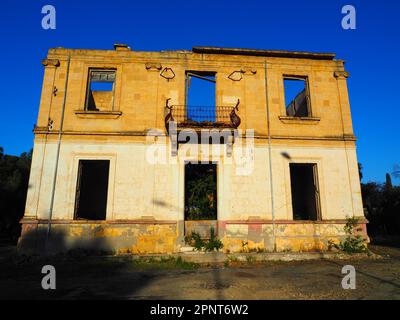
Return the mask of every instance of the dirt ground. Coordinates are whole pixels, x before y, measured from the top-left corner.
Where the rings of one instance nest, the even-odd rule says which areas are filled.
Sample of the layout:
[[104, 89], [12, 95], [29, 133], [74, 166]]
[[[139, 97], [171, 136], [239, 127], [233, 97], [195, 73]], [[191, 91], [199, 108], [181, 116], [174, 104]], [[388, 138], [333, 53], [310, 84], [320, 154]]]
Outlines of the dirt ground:
[[[59, 259], [22, 259], [15, 256], [15, 248], [2, 246], [0, 250], [0, 299], [214, 299], [370, 299], [400, 299], [400, 249], [380, 246], [370, 246], [371, 251], [384, 256], [384, 259], [298, 261], [294, 262], [272, 262], [260, 264], [244, 264], [232, 266], [205, 267], [189, 266], [180, 267], [157, 264], [146, 265], [134, 263], [130, 260], [118, 258], [88, 257], [71, 257]], [[42, 290], [41, 285], [42, 276], [41, 269], [44, 264], [52, 264], [56, 269], [56, 290]], [[356, 290], [344, 290], [341, 286], [342, 276], [341, 272], [342, 266], [347, 264], [354, 265], [356, 273]]]

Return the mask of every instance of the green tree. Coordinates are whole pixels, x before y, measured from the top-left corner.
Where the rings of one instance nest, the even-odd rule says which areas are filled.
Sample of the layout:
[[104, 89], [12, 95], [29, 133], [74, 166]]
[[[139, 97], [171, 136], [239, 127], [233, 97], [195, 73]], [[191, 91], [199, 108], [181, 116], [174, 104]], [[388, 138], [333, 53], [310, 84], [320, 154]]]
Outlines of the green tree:
[[358, 162], [358, 168], [360, 181], [362, 181], [363, 176], [362, 172], [363, 168], [362, 164]]
[[19, 235], [20, 230], [20, 226], [19, 222], [23, 215], [24, 211], [28, 186], [30, 167], [31, 163], [32, 151], [22, 153], [19, 157], [4, 154], [4, 149], [0, 147], [0, 236], [16, 239]]
[[212, 219], [216, 219], [216, 185], [213, 167], [209, 165], [194, 165], [190, 171], [188, 169], [186, 178], [187, 182], [185, 188], [186, 206], [185, 210], [186, 214], [186, 219], [193, 220]]
[[375, 182], [362, 183], [361, 186], [363, 203], [366, 213], [366, 217], [369, 221], [368, 228], [369, 235], [400, 235], [400, 186], [393, 186], [390, 175], [386, 173], [386, 180], [384, 184], [380, 184]]
[[392, 184], [391, 177], [389, 173], [386, 173], [386, 177], [385, 188], [388, 189], [392, 189]]

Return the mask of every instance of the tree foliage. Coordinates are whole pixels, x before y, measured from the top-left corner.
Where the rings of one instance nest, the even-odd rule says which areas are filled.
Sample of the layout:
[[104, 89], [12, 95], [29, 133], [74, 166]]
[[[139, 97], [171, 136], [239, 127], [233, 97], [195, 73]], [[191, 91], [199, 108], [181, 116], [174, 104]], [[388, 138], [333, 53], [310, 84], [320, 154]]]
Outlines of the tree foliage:
[[32, 155], [32, 151], [23, 153], [19, 156], [13, 156], [4, 154], [4, 149], [0, 147], [0, 236], [3, 237], [18, 238], [20, 230], [19, 220], [23, 217], [28, 186], [30, 168]]
[[366, 217], [369, 220], [368, 229], [370, 235], [400, 235], [400, 187], [392, 185], [391, 176], [387, 174], [385, 183], [381, 184], [374, 182], [362, 183], [361, 185], [363, 201]]
[[187, 175], [186, 180], [187, 180], [186, 189], [186, 204], [185, 213], [188, 220], [216, 219], [216, 187], [215, 178], [213, 174], [213, 169], [207, 165], [203, 165], [201, 166], [197, 166], [192, 170], [187, 171]]

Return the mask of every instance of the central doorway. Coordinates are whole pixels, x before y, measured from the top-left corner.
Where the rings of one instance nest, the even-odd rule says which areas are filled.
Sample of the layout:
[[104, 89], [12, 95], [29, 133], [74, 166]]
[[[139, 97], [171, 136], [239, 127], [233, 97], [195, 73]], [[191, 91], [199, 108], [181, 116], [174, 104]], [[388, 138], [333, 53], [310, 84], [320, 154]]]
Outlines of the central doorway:
[[209, 238], [211, 228], [214, 228], [215, 233], [217, 233], [217, 163], [195, 164], [188, 162], [185, 165], [185, 220], [185, 235], [195, 232], [204, 238]]

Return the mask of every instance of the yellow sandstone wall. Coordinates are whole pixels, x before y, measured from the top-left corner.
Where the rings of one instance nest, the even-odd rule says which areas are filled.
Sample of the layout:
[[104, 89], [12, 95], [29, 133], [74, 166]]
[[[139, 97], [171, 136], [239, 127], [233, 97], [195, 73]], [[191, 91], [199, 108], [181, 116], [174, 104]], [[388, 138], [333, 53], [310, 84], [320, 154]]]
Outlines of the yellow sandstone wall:
[[[161, 253], [176, 252], [183, 244], [184, 196], [184, 162], [194, 158], [180, 148], [177, 157], [172, 157], [164, 123], [166, 99], [171, 98], [171, 104], [184, 104], [185, 70], [216, 71], [216, 105], [234, 105], [240, 98], [239, 115], [242, 121], [239, 130], [253, 129], [255, 133], [254, 148], [254, 166], [249, 175], [238, 175], [240, 155], [227, 156], [225, 151], [213, 158], [218, 164], [218, 233], [228, 251], [240, 251], [244, 241], [250, 247], [271, 250], [272, 215], [270, 180], [272, 179], [275, 219], [279, 221], [275, 230], [277, 250], [307, 251], [327, 248], [328, 239], [343, 236], [343, 225], [346, 218], [352, 216], [363, 217], [355, 144], [351, 121], [346, 82], [347, 75], [341, 60], [319, 60], [292, 58], [202, 54], [187, 51], [175, 52], [138, 52], [126, 50], [72, 50], [57, 48], [49, 51], [45, 66], [42, 95], [35, 134], [34, 150], [21, 245], [30, 244], [44, 232], [49, 214], [58, 137], [64, 102], [65, 110], [53, 213], [54, 227], [66, 239], [66, 248], [95, 244], [115, 251], [141, 253]], [[106, 222], [73, 222], [78, 163], [80, 159], [110, 159], [109, 183]], [[291, 199], [289, 162], [316, 163], [318, 169], [322, 222], [293, 222]], [[116, 69], [114, 110], [100, 113], [84, 111], [88, 69], [93, 67]], [[312, 114], [309, 119], [286, 118], [283, 88], [283, 75], [308, 76]], [[155, 143], [165, 147], [167, 164], [153, 164], [148, 161], [149, 146]], [[272, 177], [269, 172], [267, 106], [270, 111]], [[241, 81], [233, 81], [227, 77], [234, 72], [240, 72]], [[145, 136], [150, 129], [158, 129], [163, 136]], [[160, 75], [171, 70], [176, 77], [167, 80]], [[196, 159], [210, 159], [202, 153]], [[234, 151], [239, 148], [238, 143], [233, 144]], [[49, 118], [53, 124], [49, 131]]]

